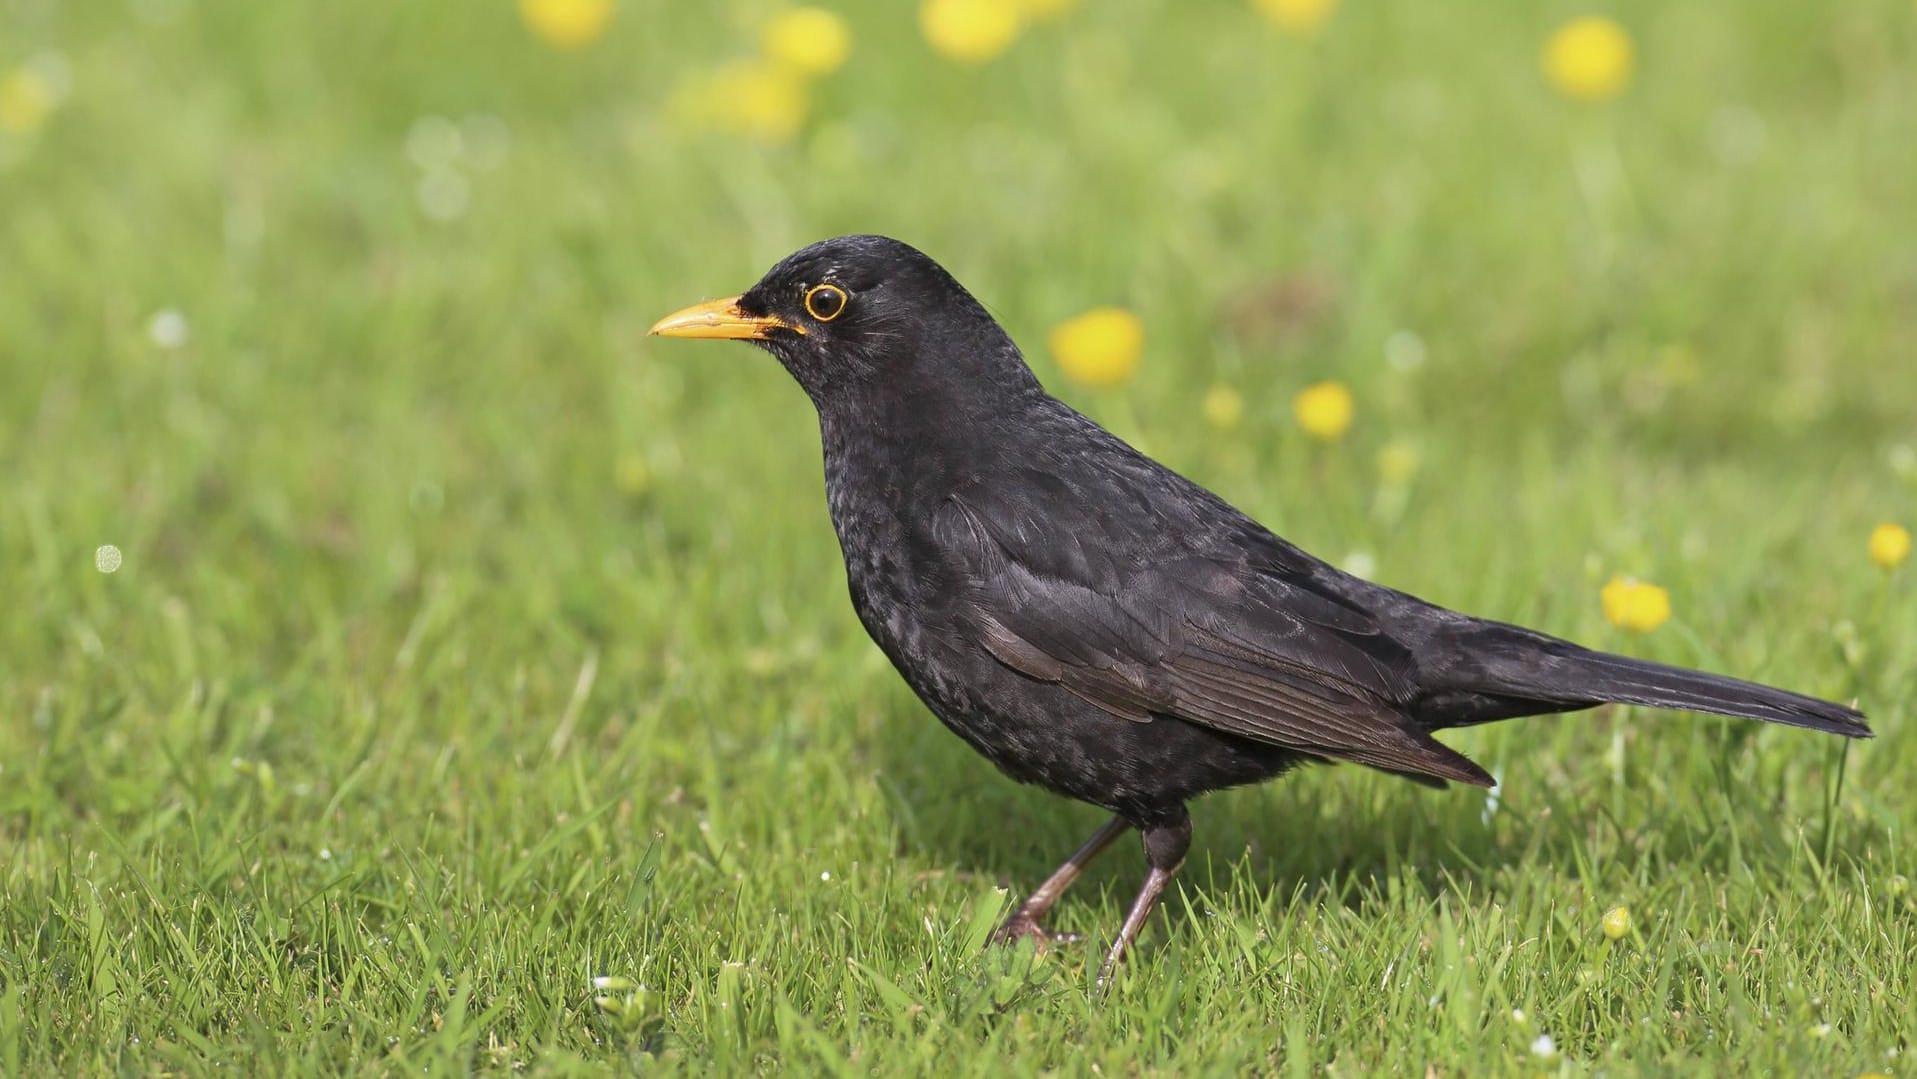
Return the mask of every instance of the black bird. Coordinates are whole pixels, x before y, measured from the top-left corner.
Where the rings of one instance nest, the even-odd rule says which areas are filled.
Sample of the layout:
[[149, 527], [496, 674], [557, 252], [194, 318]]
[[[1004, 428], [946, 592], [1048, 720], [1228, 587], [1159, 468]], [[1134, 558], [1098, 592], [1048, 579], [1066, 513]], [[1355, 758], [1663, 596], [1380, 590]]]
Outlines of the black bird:
[[1106, 960], [1105, 973], [1122, 957], [1185, 856], [1192, 837], [1186, 802], [1209, 791], [1273, 778], [1301, 761], [1352, 761], [1439, 788], [1448, 780], [1491, 786], [1485, 770], [1432, 737], [1437, 730], [1618, 702], [1746, 717], [1859, 738], [1871, 733], [1857, 709], [1749, 682], [1595, 651], [1532, 630], [1463, 615], [1341, 572], [1276, 536], [1214, 494], [1147, 457], [1044, 390], [1009, 336], [955, 279], [919, 250], [883, 236], [851, 236], [819, 242], [783, 259], [745, 294], [694, 306], [659, 321], [654, 335], [749, 339], [773, 354], [809, 395], [820, 416], [827, 496], [859, 620], [915, 692], [946, 725], [1007, 774], [1114, 813], [1005, 923], [997, 940], [1055, 940], [1038, 923], [1087, 863], [1128, 827], [1140, 830], [1149, 873]]

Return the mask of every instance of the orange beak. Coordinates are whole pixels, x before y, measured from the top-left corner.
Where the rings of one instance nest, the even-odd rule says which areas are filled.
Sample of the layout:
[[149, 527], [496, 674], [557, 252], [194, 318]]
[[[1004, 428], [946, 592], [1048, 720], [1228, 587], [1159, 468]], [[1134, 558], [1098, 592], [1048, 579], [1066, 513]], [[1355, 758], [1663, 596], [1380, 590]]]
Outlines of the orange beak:
[[691, 306], [663, 318], [651, 327], [650, 335], [687, 338], [764, 340], [771, 329], [781, 329], [804, 335], [804, 330], [775, 317], [748, 315], [738, 308], [738, 295]]

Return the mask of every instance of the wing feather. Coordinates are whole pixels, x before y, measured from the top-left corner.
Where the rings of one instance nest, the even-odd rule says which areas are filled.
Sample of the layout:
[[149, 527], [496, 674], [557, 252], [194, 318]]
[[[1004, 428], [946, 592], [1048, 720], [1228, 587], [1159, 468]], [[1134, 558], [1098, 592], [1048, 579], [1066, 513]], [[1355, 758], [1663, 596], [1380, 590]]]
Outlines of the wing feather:
[[[1003, 508], [956, 496], [930, 522], [936, 547], [953, 560], [969, 588], [959, 616], [970, 633], [997, 661], [1034, 679], [1055, 683], [1118, 719], [1144, 723], [1165, 715], [1317, 757], [1353, 761], [1411, 777], [1490, 785], [1487, 773], [1416, 726], [1397, 702], [1409, 698], [1414, 683], [1408, 654], [1362, 609], [1318, 589], [1294, 570], [1272, 572], [1233, 552], [1177, 550], [1168, 557], [1125, 563], [1099, 554], [1099, 517], [1077, 522], [1067, 556], [1027, 549], [1045, 531]], [[1048, 504], [1048, 515], [1067, 508]]]

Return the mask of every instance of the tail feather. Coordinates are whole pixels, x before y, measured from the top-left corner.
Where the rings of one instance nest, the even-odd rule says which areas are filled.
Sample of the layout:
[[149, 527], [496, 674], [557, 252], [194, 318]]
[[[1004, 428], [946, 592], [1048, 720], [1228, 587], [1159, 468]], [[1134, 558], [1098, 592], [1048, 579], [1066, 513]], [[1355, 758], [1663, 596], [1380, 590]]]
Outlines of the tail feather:
[[1752, 682], [1588, 649], [1521, 628], [1482, 622], [1471, 630], [1473, 663], [1441, 673], [1432, 696], [1438, 726], [1457, 726], [1522, 715], [1571, 710], [1612, 702], [1750, 718], [1856, 738], [1872, 737], [1872, 731], [1856, 708]]
[[1873, 733], [1856, 708], [1756, 683], [1606, 653], [1588, 652], [1571, 661], [1576, 670], [1571, 682], [1596, 688], [1604, 699], [1624, 703], [1680, 709], [1751, 718], [1851, 737], [1869, 737]]

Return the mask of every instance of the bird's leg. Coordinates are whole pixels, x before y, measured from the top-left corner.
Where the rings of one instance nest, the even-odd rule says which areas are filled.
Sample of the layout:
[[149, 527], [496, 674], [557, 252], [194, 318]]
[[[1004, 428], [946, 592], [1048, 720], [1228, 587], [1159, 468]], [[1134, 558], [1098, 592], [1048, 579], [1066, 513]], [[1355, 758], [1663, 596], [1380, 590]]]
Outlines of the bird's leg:
[[1115, 816], [1091, 835], [1037, 890], [1033, 892], [993, 935], [992, 943], [1013, 944], [1030, 937], [1041, 947], [1051, 943], [1070, 943], [1078, 939], [1074, 934], [1051, 934], [1039, 924], [1066, 889], [1072, 884], [1089, 862], [1106, 849], [1115, 838], [1130, 826], [1123, 818]]
[[1181, 805], [1173, 819], [1145, 827], [1140, 832], [1149, 868], [1148, 875], [1135, 900], [1102, 968], [1099, 981], [1101, 987], [1109, 983], [1117, 966], [1136, 939], [1159, 897], [1181, 865], [1190, 846], [1191, 827], [1188, 815]]

